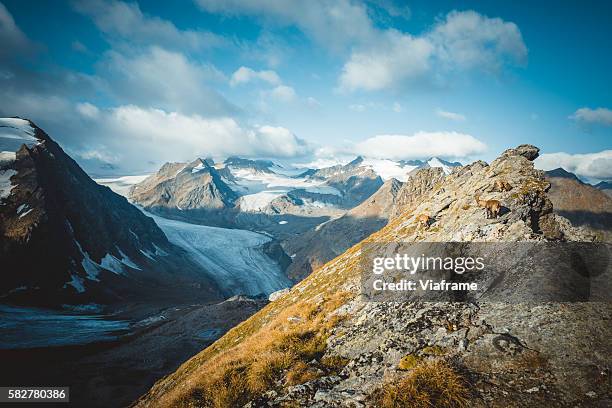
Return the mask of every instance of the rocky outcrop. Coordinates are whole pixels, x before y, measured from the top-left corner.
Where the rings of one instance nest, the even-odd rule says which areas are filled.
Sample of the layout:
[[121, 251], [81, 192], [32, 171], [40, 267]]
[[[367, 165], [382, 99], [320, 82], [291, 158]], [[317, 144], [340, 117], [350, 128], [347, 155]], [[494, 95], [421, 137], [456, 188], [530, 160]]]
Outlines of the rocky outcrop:
[[[198, 405], [219, 407], [232, 406], [295, 406], [306, 407], [377, 406], [382, 395], [392, 399], [405, 392], [405, 402], [412, 397], [432, 406], [453, 395], [469, 406], [607, 406], [611, 398], [609, 375], [612, 307], [609, 302], [595, 303], [515, 302], [511, 294], [506, 300], [489, 302], [369, 302], [361, 291], [362, 255], [367, 245], [383, 243], [474, 242], [528, 242], [537, 243], [590, 240], [591, 236], [555, 213], [547, 194], [549, 186], [542, 172], [535, 170], [531, 161], [537, 156], [537, 147], [521, 146], [507, 151], [489, 165], [479, 161], [453, 172], [414, 202], [408, 203], [400, 214], [379, 231], [317, 270], [282, 296], [180, 367], [175, 373], [159, 381], [135, 406], [144, 407]], [[500, 201], [504, 210], [497, 218], [487, 218], [483, 209], [474, 200], [474, 194], [481, 194], [483, 199]], [[534, 282], [529, 268], [509, 269], [515, 282]], [[538, 266], [549, 255], [532, 250], [525, 259]], [[447, 367], [444, 376], [452, 371], [455, 382], [451, 385], [441, 382], [439, 367]], [[511, 264], [516, 252], [496, 252], [496, 259]], [[425, 227], [417, 221], [417, 214], [427, 213], [433, 220]], [[442, 388], [438, 394], [419, 387], [429, 381]], [[498, 191], [496, 182], [506, 180], [512, 187]], [[564, 267], [580, 271], [580, 263], [569, 262]], [[522, 288], [517, 287], [515, 293], [520, 299]], [[496, 282], [480, 282], [493, 288]]]
[[166, 237], [153, 221], [121, 196], [94, 182], [46, 133], [31, 122], [19, 119], [9, 119], [10, 124], [16, 121], [25, 129], [30, 129], [36, 142], [23, 144], [16, 153], [14, 160], [2, 165], [0, 172], [12, 172], [10, 193], [0, 201], [0, 263], [2, 270], [0, 289], [2, 300], [21, 303], [51, 305], [94, 302], [108, 304], [147, 298], [162, 302], [174, 296], [197, 296], [210, 299], [218, 298], [216, 286], [202, 276], [198, 267], [189, 262], [182, 251], [169, 243]]
[[424, 168], [413, 174], [403, 185], [398, 194], [395, 204], [390, 212], [390, 218], [394, 218], [403, 213], [409, 208], [422, 199], [425, 194], [430, 192], [434, 187], [444, 179], [445, 175], [441, 168]]

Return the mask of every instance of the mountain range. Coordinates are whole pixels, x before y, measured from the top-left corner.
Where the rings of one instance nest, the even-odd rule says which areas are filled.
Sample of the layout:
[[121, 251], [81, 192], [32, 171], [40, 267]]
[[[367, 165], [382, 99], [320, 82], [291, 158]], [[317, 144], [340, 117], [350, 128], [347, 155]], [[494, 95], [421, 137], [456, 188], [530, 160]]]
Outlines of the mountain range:
[[[155, 174], [92, 180], [48, 134], [27, 119], [0, 118], [0, 265], [4, 266], [0, 290], [2, 304], [44, 306], [60, 310], [101, 305], [130, 319], [133, 331], [107, 352], [76, 353], [75, 365], [86, 364], [89, 377], [78, 382], [96, 395], [95, 407], [112, 404], [104, 389], [129, 402], [166, 374], [133, 405], [142, 407], [205, 406], [378, 406], [406, 390], [439, 389], [439, 393], [419, 394], [431, 406], [443, 405], [440, 395], [453, 399], [455, 407], [468, 400], [482, 407], [499, 400], [508, 405], [586, 406], [605, 401], [610, 392], [607, 374], [610, 331], [609, 275], [592, 273], [587, 245], [609, 242], [612, 205], [605, 182], [593, 187], [560, 168], [546, 173], [533, 168], [540, 149], [529, 144], [506, 150], [490, 164], [479, 161], [464, 166], [434, 158], [423, 161], [395, 161], [358, 157], [348, 163], [318, 169], [288, 168], [271, 161], [232, 157], [218, 163], [208, 157], [163, 165]], [[414, 245], [419, 252], [434, 248], [436, 243], [461, 243], [459, 251], [475, 250], [502, 265], [504, 274], [475, 277], [480, 289], [475, 300], [460, 292], [450, 301], [425, 302], [417, 295], [393, 302], [375, 302], [362, 290], [364, 257], [372, 250], [392, 252], [402, 245]], [[145, 381], [127, 387], [111, 366], [131, 377], [140, 370], [149, 370]], [[69, 364], [56, 369], [40, 369], [40, 379], [62, 381]], [[547, 244], [580, 244], [562, 252], [547, 251]], [[162, 365], [152, 363], [160, 349], [165, 353]], [[21, 367], [26, 379], [36, 358]], [[500, 212], [490, 217], [488, 205], [497, 205]], [[610, 256], [608, 244], [597, 254]], [[133, 358], [143, 353], [151, 353], [151, 359]], [[108, 388], [92, 389], [94, 382]], [[545, 269], [552, 262], [560, 268]]]
[[[418, 177], [426, 184], [409, 188], [418, 195], [403, 194], [403, 207], [385, 226], [320, 267], [288, 291], [274, 297], [271, 303], [182, 365], [176, 372], [162, 379], [135, 403], [135, 407], [211, 406], [280, 407], [379, 406], [561, 406], [606, 406], [611, 388], [608, 379], [611, 307], [609, 302], [610, 268], [604, 266], [605, 275], [584, 275], [584, 261], [578, 262], [571, 243], [584, 250], [595, 237], [556, 213], [548, 193], [551, 187], [544, 173], [532, 166], [539, 149], [528, 144], [507, 150], [490, 164], [480, 161], [464, 166], [431, 185], [429, 177]], [[363, 290], [364, 257], [376, 248], [391, 254], [401, 245], [413, 245], [415, 253], [432, 249], [434, 243], [462, 243], [454, 251], [474, 251], [504, 266], [502, 275], [474, 275], [479, 289], [477, 302], [460, 301], [464, 293], [456, 294], [453, 301], [423, 302], [416, 294], [401, 301], [373, 302]], [[502, 203], [503, 214], [490, 218], [474, 194], [488, 201]], [[549, 252], [553, 243], [563, 243], [569, 251]], [[385, 188], [398, 198], [398, 185], [387, 184]], [[431, 221], [426, 226], [419, 218], [426, 213]], [[609, 245], [602, 250], [609, 255]]]

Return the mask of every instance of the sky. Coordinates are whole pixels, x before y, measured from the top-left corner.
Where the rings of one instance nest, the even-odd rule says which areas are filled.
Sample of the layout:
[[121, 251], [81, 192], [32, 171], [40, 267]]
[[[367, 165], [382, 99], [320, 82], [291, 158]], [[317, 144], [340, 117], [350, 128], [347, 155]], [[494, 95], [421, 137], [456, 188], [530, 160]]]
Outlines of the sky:
[[185, 0], [176, 2], [103, 0], [54, 2], [0, 0], [0, 115], [28, 117], [44, 129], [91, 174], [133, 174], [153, 171], [166, 161], [185, 161], [200, 157], [224, 158], [231, 155], [274, 159], [281, 163], [320, 166], [348, 160], [357, 155], [393, 159], [423, 159], [434, 156], [466, 163], [476, 159], [492, 160], [506, 149], [527, 142], [542, 148], [537, 165], [545, 170], [561, 166], [588, 181], [612, 180], [612, 41], [612, 3], [597, 1], [542, 1], [527, 6], [524, 2], [349, 0]]

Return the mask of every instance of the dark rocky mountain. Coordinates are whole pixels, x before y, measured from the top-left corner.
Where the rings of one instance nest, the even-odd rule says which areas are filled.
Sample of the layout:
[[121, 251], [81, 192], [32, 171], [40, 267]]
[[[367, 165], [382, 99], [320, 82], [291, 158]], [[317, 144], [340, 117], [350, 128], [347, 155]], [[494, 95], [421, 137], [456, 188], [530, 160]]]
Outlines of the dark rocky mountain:
[[594, 186], [598, 189], [602, 191], [609, 196], [612, 196], [612, 182], [608, 181], [602, 181], [597, 184]]
[[166, 237], [153, 221], [121, 196], [93, 181], [45, 132], [29, 121], [14, 118], [0, 120], [0, 125], [23, 139], [12, 159], [4, 160], [0, 166], [0, 176], [7, 186], [0, 199], [0, 263], [2, 270], [0, 285], [1, 301], [45, 305], [57, 305], [63, 303], [89, 303], [114, 304], [147, 299], [155, 304], [174, 299], [219, 299], [219, 291], [198, 266], [190, 262], [185, 252], [169, 243]]
[[253, 170], [258, 172], [267, 173], [272, 173], [271, 168], [276, 165], [272, 161], [264, 160], [255, 160], [247, 159], [233, 156], [228, 158], [224, 161], [224, 165], [232, 169], [242, 169]]
[[585, 184], [573, 173], [569, 172], [562, 168], [559, 168], [548, 171], [545, 172], [547, 177], [552, 178], [564, 178], [568, 179], [573, 180], [580, 183], [581, 184]]
[[610, 241], [612, 237], [611, 233], [612, 229], [612, 198], [602, 190], [580, 181], [577, 176], [560, 168], [546, 172], [546, 178], [551, 184], [548, 194], [556, 213], [565, 217], [574, 225], [585, 227], [602, 241]]

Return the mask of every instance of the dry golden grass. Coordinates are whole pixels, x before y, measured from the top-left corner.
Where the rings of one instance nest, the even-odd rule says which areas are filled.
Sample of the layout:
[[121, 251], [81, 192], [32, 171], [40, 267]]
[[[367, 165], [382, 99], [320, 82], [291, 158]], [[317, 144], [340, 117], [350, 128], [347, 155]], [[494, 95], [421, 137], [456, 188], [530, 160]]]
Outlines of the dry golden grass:
[[320, 377], [319, 372], [313, 368], [308, 366], [305, 362], [299, 361], [291, 367], [288, 371], [286, 375], [286, 384], [290, 386], [302, 384]]
[[232, 337], [236, 345], [232, 347], [228, 344], [218, 344], [215, 354], [209, 351], [204, 361], [200, 361], [196, 372], [192, 372], [190, 384], [172, 395], [170, 400], [165, 402], [162, 406], [180, 406], [184, 407], [199, 406], [222, 408], [240, 406], [271, 389], [303, 383], [316, 378], [321, 374], [306, 363], [315, 360], [323, 367], [341, 364], [336, 360], [322, 358], [326, 347], [326, 342], [331, 330], [342, 318], [332, 312], [345, 302], [348, 296], [347, 292], [340, 292], [317, 301], [301, 301], [281, 311], [266, 323], [250, 333], [243, 332], [248, 328], [238, 326]]
[[388, 384], [376, 393], [374, 400], [377, 407], [384, 408], [460, 408], [469, 406], [469, 393], [467, 385], [460, 375], [447, 363], [442, 360], [432, 360], [418, 365], [411, 371], [409, 375], [396, 384]]

